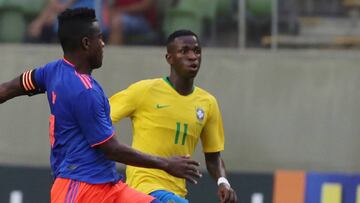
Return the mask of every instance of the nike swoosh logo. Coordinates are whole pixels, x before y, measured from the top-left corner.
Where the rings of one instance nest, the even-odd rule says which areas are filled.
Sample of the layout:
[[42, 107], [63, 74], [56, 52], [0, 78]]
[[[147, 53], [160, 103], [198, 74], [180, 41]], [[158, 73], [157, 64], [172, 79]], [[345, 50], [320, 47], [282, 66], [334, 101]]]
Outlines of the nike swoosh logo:
[[165, 108], [171, 106], [169, 105], [162, 105], [158, 104], [157, 103], [156, 108], [159, 109]]

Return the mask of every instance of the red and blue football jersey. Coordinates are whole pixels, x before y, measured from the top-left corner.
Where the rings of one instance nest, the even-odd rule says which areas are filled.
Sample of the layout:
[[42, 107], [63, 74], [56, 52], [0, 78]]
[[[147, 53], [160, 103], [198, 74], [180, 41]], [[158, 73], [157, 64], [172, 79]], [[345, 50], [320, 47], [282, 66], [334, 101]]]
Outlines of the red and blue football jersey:
[[50, 125], [51, 165], [55, 178], [67, 178], [93, 184], [112, 182], [117, 182], [119, 178], [116, 169], [115, 162], [107, 159], [103, 153], [98, 149], [94, 147], [103, 143], [110, 139], [114, 134], [114, 129], [110, 117], [110, 108], [108, 100], [99, 84], [91, 75], [78, 73], [72, 64], [65, 59], [61, 59], [49, 63], [36, 69], [28, 71], [22, 74], [21, 79], [21, 83], [25, 91], [30, 95], [46, 92], [50, 108]]

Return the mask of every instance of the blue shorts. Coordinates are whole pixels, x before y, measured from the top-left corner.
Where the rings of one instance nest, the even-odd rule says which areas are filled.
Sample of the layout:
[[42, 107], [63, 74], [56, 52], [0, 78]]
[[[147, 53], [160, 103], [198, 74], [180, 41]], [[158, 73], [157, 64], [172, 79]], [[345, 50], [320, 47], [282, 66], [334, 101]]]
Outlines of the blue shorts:
[[148, 194], [154, 197], [158, 200], [159, 200], [163, 203], [189, 203], [189, 201], [171, 192], [164, 190], [157, 190]]

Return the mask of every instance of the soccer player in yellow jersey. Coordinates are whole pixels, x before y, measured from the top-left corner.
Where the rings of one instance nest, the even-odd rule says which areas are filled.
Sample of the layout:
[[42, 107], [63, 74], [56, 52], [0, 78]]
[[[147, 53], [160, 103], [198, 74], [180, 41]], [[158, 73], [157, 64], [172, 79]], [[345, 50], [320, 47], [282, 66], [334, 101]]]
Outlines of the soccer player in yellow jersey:
[[[177, 30], [168, 37], [166, 59], [171, 67], [169, 77], [139, 81], [110, 98], [111, 116], [113, 123], [117, 122], [125, 117], [130, 117], [133, 124], [133, 147], [143, 152], [164, 157], [169, 157], [175, 155], [192, 155], [200, 138], [205, 156], [207, 169], [211, 176], [218, 182], [218, 195], [221, 203], [232, 203], [237, 201], [237, 196], [227, 179], [223, 160], [221, 158], [220, 153], [224, 148], [224, 135], [221, 114], [215, 97], [201, 88], [194, 86], [194, 79], [199, 71], [201, 60], [201, 47], [197, 35], [188, 30]], [[127, 166], [126, 172], [128, 185], [140, 191], [152, 195], [163, 202], [188, 203], [185, 197], [187, 193], [185, 179], [177, 178], [161, 170]]]

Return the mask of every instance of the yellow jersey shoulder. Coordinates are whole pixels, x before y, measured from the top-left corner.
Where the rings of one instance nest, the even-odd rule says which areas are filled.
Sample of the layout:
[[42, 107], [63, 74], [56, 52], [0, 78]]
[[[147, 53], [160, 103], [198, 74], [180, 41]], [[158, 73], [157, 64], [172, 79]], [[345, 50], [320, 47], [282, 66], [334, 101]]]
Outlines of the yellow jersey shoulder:
[[147, 94], [148, 92], [155, 87], [157, 87], [162, 83], [160, 78], [157, 78], [153, 79], [147, 79], [136, 82], [130, 85], [127, 89], [129, 91], [134, 93], [143, 94], [142, 96], [148, 95]]
[[209, 100], [209, 102], [214, 103], [212, 102], [217, 102], [217, 101], [216, 97], [209, 92], [197, 86], [195, 86], [195, 92], [198, 96], [202, 96], [201, 97]]

